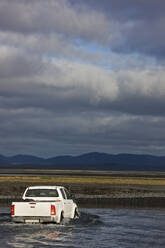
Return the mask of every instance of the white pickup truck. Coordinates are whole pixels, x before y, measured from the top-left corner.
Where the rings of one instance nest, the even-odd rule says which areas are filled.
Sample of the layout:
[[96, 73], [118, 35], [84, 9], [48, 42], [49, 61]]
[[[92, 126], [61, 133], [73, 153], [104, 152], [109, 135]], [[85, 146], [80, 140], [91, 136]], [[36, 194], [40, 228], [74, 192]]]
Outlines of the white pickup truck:
[[14, 222], [35, 223], [42, 223], [47, 222], [45, 223], [51, 222], [60, 223], [63, 218], [74, 218], [79, 215], [78, 210], [76, 203], [72, 200], [70, 195], [68, 191], [64, 187], [58, 186], [33, 186], [27, 188], [24, 193], [22, 199], [24, 201], [18, 202], [12, 202], [11, 209], [11, 217]]

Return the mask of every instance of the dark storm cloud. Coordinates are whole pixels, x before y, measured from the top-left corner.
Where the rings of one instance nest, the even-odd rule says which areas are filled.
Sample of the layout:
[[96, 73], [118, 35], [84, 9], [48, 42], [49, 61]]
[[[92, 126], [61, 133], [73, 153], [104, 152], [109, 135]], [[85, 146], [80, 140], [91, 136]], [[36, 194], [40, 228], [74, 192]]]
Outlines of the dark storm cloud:
[[164, 1], [160, 0], [154, 1], [156, 0], [145, 0], [147, 1], [141, 0], [123, 0], [125, 1], [119, 0], [114, 0], [116, 1], [110, 0], [101, 0], [103, 1], [95, 0], [69, 0], [76, 5], [77, 4], [86, 4], [92, 8], [94, 8], [98, 10], [100, 10], [106, 13], [106, 15], [111, 16], [117, 17], [122, 20], [129, 20], [130, 18], [135, 19], [148, 19], [159, 18], [163, 16], [164, 16], [164, 9], [165, 5]]
[[[154, 147], [162, 151], [164, 147], [164, 137], [163, 133], [165, 122], [164, 118], [150, 118], [126, 115], [114, 116], [113, 113], [109, 113], [109, 116], [101, 114], [100, 117], [97, 113], [89, 115], [89, 113], [78, 115], [74, 112], [67, 114], [65, 111], [65, 116], [57, 113], [53, 116], [46, 111], [36, 111], [36, 109], [32, 109], [25, 113], [24, 109], [17, 111], [10, 111], [7, 116], [1, 111], [0, 113], [5, 121], [5, 117], [8, 122], [0, 123], [0, 131], [2, 148], [5, 142], [9, 141], [9, 148], [14, 143], [15, 147], [21, 146], [20, 150], [26, 147], [26, 153], [39, 154], [43, 148], [46, 143], [51, 151], [45, 150], [42, 155], [47, 156], [53, 151], [62, 154], [67, 146], [67, 153], [73, 152], [74, 143], [80, 150], [83, 149], [98, 149], [102, 151], [121, 152], [127, 151], [134, 152], [136, 146], [136, 152], [140, 151], [140, 150], [145, 152], [152, 151]], [[62, 143], [64, 148], [60, 150], [58, 150]]]

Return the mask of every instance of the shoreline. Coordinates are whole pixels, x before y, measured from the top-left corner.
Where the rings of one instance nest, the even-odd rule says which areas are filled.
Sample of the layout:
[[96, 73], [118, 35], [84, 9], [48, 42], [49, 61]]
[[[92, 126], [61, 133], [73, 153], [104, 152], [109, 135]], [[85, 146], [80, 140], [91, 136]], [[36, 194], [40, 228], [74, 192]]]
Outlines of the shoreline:
[[53, 170], [55, 171], [27, 170], [21, 170], [17, 171], [13, 170], [0, 170], [0, 205], [4, 204], [10, 206], [12, 201], [20, 201], [23, 193], [28, 186], [47, 185], [59, 185], [66, 187], [70, 192], [76, 196], [76, 201], [80, 207], [92, 207], [96, 208], [100, 207], [117, 208], [115, 207], [124, 208], [158, 208], [165, 209], [165, 173], [145, 172], [133, 172], [129, 171], [125, 172], [107, 171], [109, 172], [101, 171], [61, 171]]

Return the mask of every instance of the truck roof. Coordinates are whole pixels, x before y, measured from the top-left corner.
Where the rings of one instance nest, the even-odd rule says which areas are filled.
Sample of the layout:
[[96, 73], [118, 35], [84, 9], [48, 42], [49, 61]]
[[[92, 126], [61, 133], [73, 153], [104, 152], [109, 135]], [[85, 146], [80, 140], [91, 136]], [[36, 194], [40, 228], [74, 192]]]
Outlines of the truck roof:
[[28, 189], [52, 189], [63, 188], [65, 187], [59, 186], [29, 186]]

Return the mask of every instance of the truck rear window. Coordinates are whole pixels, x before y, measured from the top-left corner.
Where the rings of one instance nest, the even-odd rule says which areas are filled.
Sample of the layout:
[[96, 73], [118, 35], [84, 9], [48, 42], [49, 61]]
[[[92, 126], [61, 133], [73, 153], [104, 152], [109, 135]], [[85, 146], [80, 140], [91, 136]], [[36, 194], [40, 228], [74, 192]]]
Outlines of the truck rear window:
[[29, 197], [57, 197], [59, 196], [57, 190], [55, 189], [29, 189], [26, 193], [26, 195], [24, 196]]

